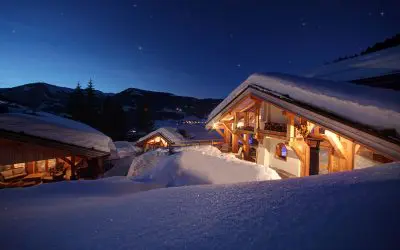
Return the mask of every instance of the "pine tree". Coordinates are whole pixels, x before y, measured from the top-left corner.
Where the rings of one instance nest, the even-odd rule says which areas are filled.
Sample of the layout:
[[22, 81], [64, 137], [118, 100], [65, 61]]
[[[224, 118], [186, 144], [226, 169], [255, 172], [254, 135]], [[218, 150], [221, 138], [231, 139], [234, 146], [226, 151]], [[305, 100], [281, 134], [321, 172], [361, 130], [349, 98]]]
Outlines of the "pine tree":
[[84, 104], [85, 106], [84, 100], [84, 96], [80, 83], [78, 82], [76, 87], [72, 93], [69, 96], [68, 106], [68, 110], [72, 118], [75, 120], [83, 121], [84, 117]]
[[92, 79], [90, 79], [85, 89], [85, 93], [86, 97], [85, 100], [85, 104], [83, 108], [85, 116], [84, 118], [84, 122], [94, 127], [97, 127], [98, 123], [98, 111], [96, 107], [97, 106], [94, 85]]
[[94, 86], [92, 79], [90, 79], [85, 90], [87, 97], [88, 101], [93, 101], [95, 95], [95, 91]]

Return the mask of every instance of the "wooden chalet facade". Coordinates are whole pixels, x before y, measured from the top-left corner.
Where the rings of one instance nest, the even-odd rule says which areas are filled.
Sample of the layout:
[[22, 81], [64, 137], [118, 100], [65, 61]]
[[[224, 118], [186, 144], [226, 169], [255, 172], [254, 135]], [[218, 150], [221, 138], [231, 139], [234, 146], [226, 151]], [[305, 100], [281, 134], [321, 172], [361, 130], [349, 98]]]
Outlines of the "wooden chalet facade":
[[[39, 181], [45, 180], [50, 182], [56, 179], [53, 174], [57, 175], [57, 170], [63, 173], [58, 180], [69, 179], [76, 179], [81, 177], [90, 178], [95, 178], [103, 173], [103, 160], [109, 153], [68, 144], [57, 141], [42, 138], [15, 132], [0, 130], [0, 181], [4, 182], [17, 181], [21, 179]], [[62, 166], [62, 169], [55, 169]]]
[[142, 147], [144, 152], [154, 149], [161, 148], [165, 148], [172, 144], [173, 143], [160, 133], [156, 133], [150, 137], [142, 140], [139, 140], [136, 144], [136, 146]]
[[68, 119], [43, 112], [39, 113], [34, 113], [23, 110], [21, 111], [7, 112], [0, 114], [0, 187], [14, 187], [34, 185], [40, 183], [67, 180], [73, 180], [81, 178], [87, 178], [91, 179], [96, 178], [104, 173], [103, 163], [106, 158], [111, 154], [111, 150], [115, 148], [110, 138], [98, 131], [84, 124]]
[[225, 99], [210, 115], [206, 127], [217, 131], [224, 136], [226, 152], [240, 153], [239, 157], [276, 169], [278, 173], [287, 176], [303, 176], [351, 170], [375, 165], [400, 160], [400, 149], [399, 140], [383, 135], [364, 126], [350, 121], [317, 108], [270, 91], [257, 84], [247, 84], [230, 98]]

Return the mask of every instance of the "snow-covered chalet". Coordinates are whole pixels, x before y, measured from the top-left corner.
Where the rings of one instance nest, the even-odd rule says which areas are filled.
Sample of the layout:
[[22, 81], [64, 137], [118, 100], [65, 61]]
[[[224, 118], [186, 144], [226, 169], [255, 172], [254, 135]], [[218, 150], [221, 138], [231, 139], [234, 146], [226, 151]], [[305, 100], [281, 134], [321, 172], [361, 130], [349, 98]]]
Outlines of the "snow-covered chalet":
[[40, 182], [49, 182], [67, 179], [75, 179], [80, 177], [89, 178], [94, 178], [103, 173], [103, 161], [115, 148], [111, 139], [100, 132], [84, 124], [44, 112], [24, 112], [10, 112], [0, 113], [0, 182], [4, 184], [14, 183], [16, 187], [34, 184]]
[[368, 167], [383, 163], [400, 160], [400, 92], [384, 89], [380, 89], [343, 82], [337, 82], [273, 73], [275, 74], [253, 74], [224, 99], [209, 115], [206, 128], [218, 131], [224, 135], [224, 148], [228, 151], [235, 153], [240, 157], [275, 169], [282, 174], [289, 176], [304, 176], [350, 170]]

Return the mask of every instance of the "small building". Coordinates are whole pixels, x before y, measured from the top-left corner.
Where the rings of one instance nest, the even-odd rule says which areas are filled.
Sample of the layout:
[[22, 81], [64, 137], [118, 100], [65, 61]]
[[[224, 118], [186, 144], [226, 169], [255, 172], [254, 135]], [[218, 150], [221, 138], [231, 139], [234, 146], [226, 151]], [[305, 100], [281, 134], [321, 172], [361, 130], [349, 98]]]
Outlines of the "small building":
[[170, 127], [163, 127], [156, 130], [139, 139], [136, 143], [137, 146], [142, 147], [144, 151], [146, 151], [162, 147], [179, 147], [183, 146], [204, 145], [217, 145], [222, 143], [223, 139], [218, 133], [214, 132], [210, 132], [204, 129], [204, 127], [197, 124], [182, 124], [176, 128]]
[[223, 134], [228, 151], [238, 154], [243, 158], [275, 169], [282, 174], [289, 176], [304, 176], [350, 170], [367, 167], [383, 163], [400, 160], [400, 113], [399, 92], [382, 89], [376, 89], [344, 82], [336, 82], [298, 77], [282, 74], [253, 74], [238, 87], [211, 112], [205, 128], [218, 131]]
[[162, 147], [167, 147], [178, 144], [181, 144], [185, 139], [177, 130], [177, 129], [170, 127], [162, 127], [142, 137], [136, 142], [136, 146], [142, 147], [144, 151], [146, 151]]
[[91, 178], [95, 178], [103, 173], [103, 160], [109, 156], [114, 147], [111, 139], [100, 132], [84, 124], [44, 112], [39, 112], [35, 113], [31, 112], [9, 112], [0, 114], [0, 181], [5, 183], [18, 181], [22, 179], [29, 181], [40, 181], [45, 180], [50, 182], [56, 178], [59, 180], [68, 179], [76, 179], [80, 177]]

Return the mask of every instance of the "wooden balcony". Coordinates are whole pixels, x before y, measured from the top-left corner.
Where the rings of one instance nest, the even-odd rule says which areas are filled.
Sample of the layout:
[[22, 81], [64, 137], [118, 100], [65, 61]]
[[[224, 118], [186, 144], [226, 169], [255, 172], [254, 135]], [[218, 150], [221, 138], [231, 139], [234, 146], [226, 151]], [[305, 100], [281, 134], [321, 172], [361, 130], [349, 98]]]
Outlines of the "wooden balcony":
[[268, 136], [277, 138], [282, 139], [286, 139], [287, 135], [287, 125], [282, 123], [275, 123], [269, 122], [271, 123], [265, 123], [264, 129], [259, 129], [258, 132], [260, 134], [263, 136]]

